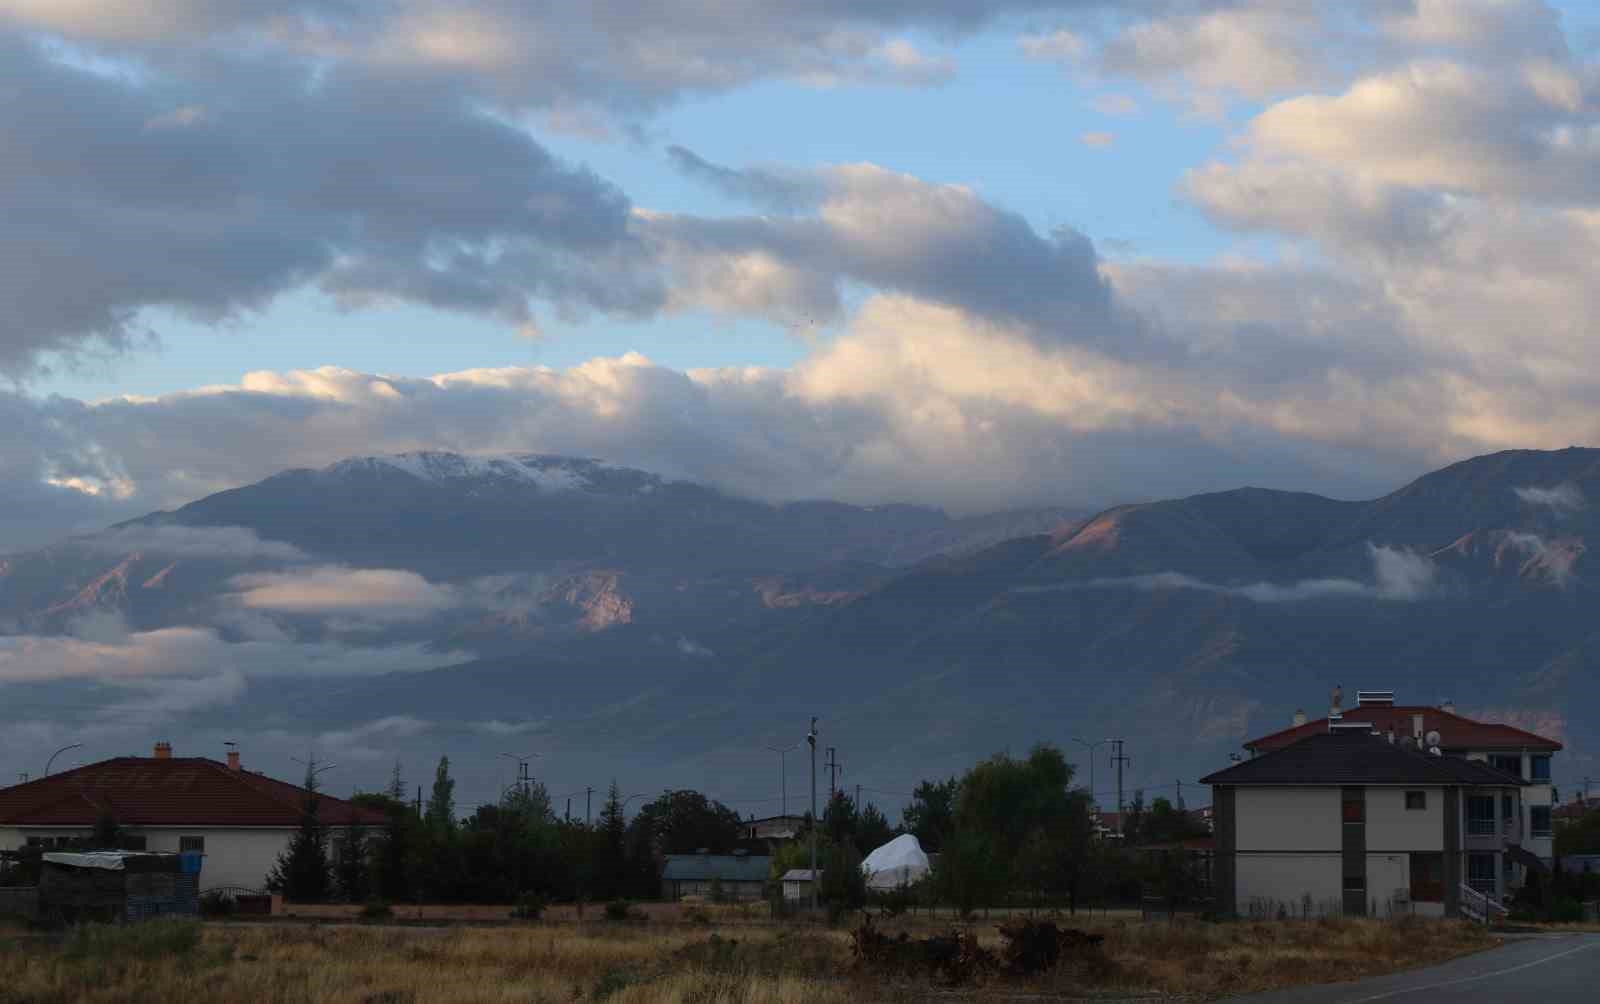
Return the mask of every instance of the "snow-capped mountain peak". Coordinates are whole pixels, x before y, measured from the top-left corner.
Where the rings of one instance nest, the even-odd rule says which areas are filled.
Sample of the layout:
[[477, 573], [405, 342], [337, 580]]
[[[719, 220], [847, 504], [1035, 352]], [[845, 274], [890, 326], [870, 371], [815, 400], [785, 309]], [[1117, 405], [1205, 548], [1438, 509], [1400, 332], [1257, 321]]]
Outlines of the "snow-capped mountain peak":
[[415, 451], [346, 459], [323, 469], [324, 474], [340, 477], [380, 470], [393, 471], [430, 483], [488, 482], [527, 485], [545, 494], [651, 492], [663, 481], [658, 475], [612, 465], [594, 458], [534, 454], [515, 456], [508, 455], [474, 456], [442, 451]]

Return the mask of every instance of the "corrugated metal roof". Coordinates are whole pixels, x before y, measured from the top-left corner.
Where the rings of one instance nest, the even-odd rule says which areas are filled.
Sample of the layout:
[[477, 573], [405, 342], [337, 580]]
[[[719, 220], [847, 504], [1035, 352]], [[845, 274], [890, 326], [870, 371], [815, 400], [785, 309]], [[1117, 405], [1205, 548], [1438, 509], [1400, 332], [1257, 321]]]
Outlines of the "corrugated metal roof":
[[1527, 782], [1481, 763], [1453, 756], [1435, 756], [1410, 749], [1381, 737], [1359, 732], [1339, 732], [1314, 735], [1202, 778], [1200, 783], [1212, 785], [1343, 785], [1522, 786]]
[[[226, 764], [205, 758], [159, 758], [124, 757], [107, 760], [0, 790], [0, 825], [90, 827], [107, 810], [121, 826], [247, 826], [292, 827], [299, 825], [305, 794], [302, 788], [260, 774], [231, 770]], [[385, 816], [321, 794], [318, 815], [325, 825], [383, 825]]]
[[766, 855], [729, 855], [694, 854], [690, 855], [667, 855], [662, 877], [669, 881], [708, 881], [714, 878], [722, 881], [765, 882], [769, 876], [770, 858]]

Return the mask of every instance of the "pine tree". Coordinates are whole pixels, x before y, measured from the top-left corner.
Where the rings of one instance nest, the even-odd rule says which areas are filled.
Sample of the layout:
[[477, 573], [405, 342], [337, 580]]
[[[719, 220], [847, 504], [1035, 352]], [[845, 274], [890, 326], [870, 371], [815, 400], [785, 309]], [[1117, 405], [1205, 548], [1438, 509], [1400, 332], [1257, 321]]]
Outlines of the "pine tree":
[[371, 887], [369, 875], [369, 857], [370, 847], [365, 827], [358, 824], [346, 829], [342, 840], [338, 842], [334, 876], [339, 895], [346, 901], [355, 903], [364, 902], [369, 898]]
[[596, 835], [596, 866], [594, 870], [597, 890], [603, 892], [608, 899], [622, 895], [626, 888], [626, 827], [622, 796], [617, 782], [613, 780], [609, 789], [608, 796], [599, 816]]
[[454, 829], [455, 823], [455, 805], [453, 795], [455, 783], [449, 774], [449, 756], [442, 756], [436, 770], [436, 776], [426, 810], [425, 821], [430, 829], [437, 833], [446, 833]]
[[308, 765], [300, 825], [289, 845], [280, 855], [267, 881], [268, 888], [295, 902], [320, 902], [327, 898], [330, 886], [330, 867], [327, 851], [327, 832], [319, 817], [319, 801], [314, 764]]
[[406, 788], [402, 775], [401, 764], [397, 758], [393, 766], [390, 781], [384, 793], [392, 800], [401, 803], [406, 803]]

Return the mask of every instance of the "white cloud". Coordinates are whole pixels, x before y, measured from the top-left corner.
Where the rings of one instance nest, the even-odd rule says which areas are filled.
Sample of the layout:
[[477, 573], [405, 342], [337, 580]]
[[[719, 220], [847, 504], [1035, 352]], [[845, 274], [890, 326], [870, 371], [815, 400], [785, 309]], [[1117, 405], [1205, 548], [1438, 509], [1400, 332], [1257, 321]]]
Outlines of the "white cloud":
[[1515, 495], [1526, 504], [1548, 508], [1561, 512], [1574, 512], [1586, 508], [1587, 501], [1582, 491], [1577, 485], [1570, 483], [1563, 483], [1550, 487], [1531, 486], [1514, 488]]
[[1087, 146], [1097, 148], [1110, 148], [1115, 142], [1115, 135], [1109, 132], [1097, 131], [1083, 133], [1080, 137], [1080, 141]]
[[496, 719], [473, 723], [472, 727], [474, 730], [493, 737], [504, 737], [522, 735], [543, 731], [547, 727], [549, 718], [535, 720], [507, 721]]
[[294, 562], [307, 560], [308, 556], [298, 548], [282, 541], [263, 540], [250, 528], [231, 526], [208, 527], [169, 525], [132, 525], [108, 530], [77, 538], [72, 542], [76, 547], [118, 555], [137, 552], [176, 559], [268, 560]]
[[229, 584], [236, 591], [231, 598], [247, 609], [265, 612], [355, 618], [382, 622], [418, 619], [460, 605], [461, 597], [453, 588], [431, 583], [412, 571], [387, 569], [353, 569], [334, 566], [320, 566], [280, 572], [254, 573], [234, 577]]
[[1101, 577], [1037, 587], [1018, 587], [1015, 592], [1024, 594], [1107, 589], [1131, 589], [1145, 591], [1189, 590], [1244, 598], [1260, 604], [1300, 603], [1335, 598], [1362, 598], [1401, 602], [1414, 602], [1427, 596], [1433, 588], [1437, 568], [1425, 556], [1368, 543], [1368, 553], [1373, 565], [1374, 581], [1369, 583], [1343, 578], [1308, 579], [1289, 583], [1260, 582], [1242, 585], [1227, 585], [1210, 582], [1185, 573], [1165, 572], [1129, 576]]

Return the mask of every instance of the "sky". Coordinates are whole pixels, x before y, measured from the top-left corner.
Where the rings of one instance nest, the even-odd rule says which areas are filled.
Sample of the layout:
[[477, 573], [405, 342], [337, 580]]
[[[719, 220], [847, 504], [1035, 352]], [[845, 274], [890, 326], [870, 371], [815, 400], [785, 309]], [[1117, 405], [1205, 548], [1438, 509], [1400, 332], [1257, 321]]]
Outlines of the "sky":
[[[758, 497], [916, 502], [968, 513], [1046, 504], [1084, 508], [1250, 485], [1373, 498], [1443, 464], [1496, 450], [1593, 444], [1600, 436], [1596, 263], [1600, 253], [1600, 17], [1590, 4], [1508, 0], [615, 0], [538, 4], [507, 0], [0, 0], [0, 429], [0, 556], [300, 467], [404, 450], [585, 454]], [[161, 659], [217, 664], [218, 638], [200, 630], [137, 635]], [[89, 662], [130, 645], [125, 625], [70, 640]], [[367, 579], [358, 585], [427, 608], [429, 583]], [[200, 701], [237, 698], [249, 666], [205, 678]], [[337, 738], [348, 746], [418, 726], [386, 719]], [[282, 659], [271, 638], [256, 638], [262, 663]]]
[[426, 448], [594, 454], [764, 497], [923, 502], [962, 513], [1043, 503], [1093, 506], [1251, 484], [1357, 497], [1378, 495], [1439, 464], [1494, 450], [1594, 441], [1590, 266], [1598, 237], [1594, 13], [1533, 0], [1364, 0], [1336, 6], [1267, 0], [669, 0], [655, 5], [213, 0], [0, 0], [0, 304], [0, 497], [0, 553], [342, 455]]

